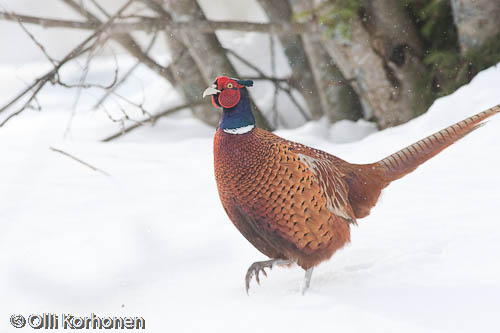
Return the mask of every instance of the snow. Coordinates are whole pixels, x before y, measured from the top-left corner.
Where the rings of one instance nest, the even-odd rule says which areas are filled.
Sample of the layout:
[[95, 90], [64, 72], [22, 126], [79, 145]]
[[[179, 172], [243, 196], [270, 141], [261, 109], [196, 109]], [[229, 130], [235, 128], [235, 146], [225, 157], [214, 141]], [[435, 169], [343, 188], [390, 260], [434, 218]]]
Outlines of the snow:
[[[88, 111], [95, 102], [92, 92], [82, 94], [82, 108], [71, 111], [76, 92], [49, 86], [39, 98], [44, 107], [42, 112], [27, 111], [0, 129], [0, 222], [0, 332], [15, 332], [8, 319], [12, 314], [71, 313], [77, 315], [144, 316], [148, 332], [233, 332], [278, 331], [299, 332], [329, 329], [344, 332], [446, 332], [497, 331], [500, 302], [500, 227], [496, 212], [500, 198], [499, 153], [500, 116], [494, 117], [487, 125], [448, 149], [408, 176], [390, 186], [370, 216], [359, 221], [359, 227], [352, 228], [352, 243], [314, 270], [310, 291], [302, 297], [300, 289], [304, 273], [300, 268], [275, 268], [257, 285], [252, 281], [249, 297], [244, 291], [244, 275], [251, 262], [267, 259], [245, 240], [231, 224], [220, 204], [213, 175], [212, 129], [194, 119], [185, 111], [161, 120], [154, 127], [146, 126], [110, 143], [98, 142], [117, 128], [101, 111]], [[468, 85], [434, 103], [428, 113], [404, 125], [379, 132], [368, 122], [342, 122], [331, 126], [324, 120], [309, 123], [297, 129], [277, 131], [279, 135], [325, 150], [351, 162], [373, 162], [444, 127], [499, 103], [500, 65], [482, 72]], [[147, 86], [124, 86], [126, 96], [140, 101], [147, 93], [148, 108], [156, 110], [181, 102], [170, 87], [144, 69], [137, 74]], [[16, 92], [19, 84], [1, 79], [0, 101], [6, 100]], [[49, 147], [64, 150], [110, 174], [96, 172], [63, 155], [53, 151]], [[22, 66], [26, 73], [42, 71], [34, 64]], [[13, 71], [10, 66], [0, 67], [0, 78]], [[73, 112], [69, 134], [65, 136]]]

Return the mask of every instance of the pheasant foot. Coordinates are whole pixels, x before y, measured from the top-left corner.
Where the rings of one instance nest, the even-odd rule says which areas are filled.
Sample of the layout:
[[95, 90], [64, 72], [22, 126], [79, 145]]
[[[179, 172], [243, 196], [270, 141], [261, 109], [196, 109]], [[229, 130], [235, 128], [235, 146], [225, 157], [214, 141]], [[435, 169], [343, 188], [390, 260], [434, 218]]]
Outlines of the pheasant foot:
[[258, 284], [260, 284], [259, 274], [262, 272], [267, 278], [267, 274], [265, 268], [272, 269], [276, 265], [289, 265], [295, 262], [291, 260], [281, 259], [273, 259], [265, 261], [255, 262], [248, 268], [245, 280], [247, 295], [250, 286], [250, 282], [254, 276]]

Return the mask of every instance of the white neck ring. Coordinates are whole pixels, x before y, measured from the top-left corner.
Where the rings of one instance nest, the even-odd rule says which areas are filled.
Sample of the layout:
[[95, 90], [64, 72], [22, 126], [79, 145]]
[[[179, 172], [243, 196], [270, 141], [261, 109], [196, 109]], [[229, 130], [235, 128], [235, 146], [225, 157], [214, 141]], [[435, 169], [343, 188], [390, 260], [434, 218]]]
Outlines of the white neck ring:
[[227, 128], [222, 130], [226, 133], [233, 134], [244, 134], [250, 132], [254, 127], [254, 125], [247, 125], [247, 126], [231, 129]]

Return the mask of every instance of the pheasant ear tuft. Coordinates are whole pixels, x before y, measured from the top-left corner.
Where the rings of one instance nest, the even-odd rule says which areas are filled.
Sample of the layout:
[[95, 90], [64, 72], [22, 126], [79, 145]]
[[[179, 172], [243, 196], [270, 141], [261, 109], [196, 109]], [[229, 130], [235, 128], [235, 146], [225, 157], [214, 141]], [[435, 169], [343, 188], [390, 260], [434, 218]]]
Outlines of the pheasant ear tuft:
[[253, 81], [251, 80], [237, 80], [236, 82], [241, 85], [248, 87], [252, 87], [253, 85]]

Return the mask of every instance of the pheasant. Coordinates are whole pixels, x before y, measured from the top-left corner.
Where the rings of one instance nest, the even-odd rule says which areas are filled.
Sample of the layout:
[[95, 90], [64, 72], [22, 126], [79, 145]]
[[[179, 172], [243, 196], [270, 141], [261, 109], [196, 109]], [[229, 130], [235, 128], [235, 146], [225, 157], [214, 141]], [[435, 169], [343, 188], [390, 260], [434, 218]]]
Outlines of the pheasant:
[[358, 219], [366, 217], [377, 202], [382, 190], [392, 182], [404, 176], [455, 142], [483, 125], [482, 120], [500, 112], [500, 104], [457, 123], [419, 141], [375, 163], [369, 164], [352, 164], [325, 152], [286, 140], [270, 132], [256, 127], [247, 88], [253, 85], [253, 81], [236, 79], [222, 76], [203, 92], [203, 97], [211, 95], [213, 106], [224, 109], [214, 139], [215, 177], [221, 202], [232, 223], [251, 244], [271, 260], [254, 262], [246, 272], [245, 283], [247, 295], [252, 277], [260, 284], [259, 273], [266, 275], [266, 268], [296, 264], [306, 270], [302, 291], [309, 289], [313, 268], [327, 259], [350, 241], [350, 228]]

